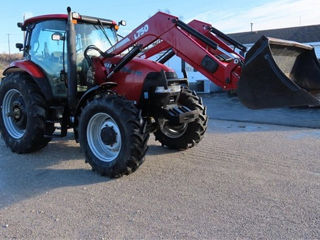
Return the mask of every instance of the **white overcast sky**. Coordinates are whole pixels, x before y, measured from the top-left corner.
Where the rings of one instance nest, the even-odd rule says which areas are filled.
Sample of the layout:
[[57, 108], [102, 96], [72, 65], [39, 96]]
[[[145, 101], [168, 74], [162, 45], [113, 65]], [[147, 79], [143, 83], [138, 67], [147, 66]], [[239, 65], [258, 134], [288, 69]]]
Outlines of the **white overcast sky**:
[[0, 10], [0, 52], [8, 52], [8, 33], [10, 37], [11, 52], [16, 52], [15, 43], [22, 41], [23, 35], [20, 30], [16, 27], [16, 22], [21, 21], [23, 16], [29, 17], [34, 16], [51, 13], [66, 13], [66, 6], [71, 6], [73, 10], [85, 15], [102, 17], [112, 19], [117, 21], [124, 19], [128, 21], [128, 26], [120, 28], [119, 33], [124, 36], [141, 24], [159, 10], [169, 12], [173, 15], [180, 17], [183, 21], [188, 22], [193, 19], [201, 20], [212, 24], [213, 26], [226, 33], [230, 33], [246, 31], [250, 31], [250, 23], [253, 22], [253, 30], [258, 30], [320, 24], [320, 0], [222, 0], [162, 0], [158, 1], [146, 0], [130, 0], [112, 1], [90, 0], [90, 4], [85, 0], [56, 0], [52, 1], [34, 0], [27, 0], [28, 4], [23, 5], [21, 0], [11, 0], [2, 2]]
[[217, 8], [195, 15], [194, 18], [207, 22], [227, 33], [247, 31], [250, 31], [250, 23], [253, 22], [253, 30], [258, 30], [280, 28], [309, 25], [320, 24], [320, 0], [278, 0], [260, 4], [258, 0], [256, 6], [250, 8], [246, 8], [231, 12], [227, 10], [221, 11]]

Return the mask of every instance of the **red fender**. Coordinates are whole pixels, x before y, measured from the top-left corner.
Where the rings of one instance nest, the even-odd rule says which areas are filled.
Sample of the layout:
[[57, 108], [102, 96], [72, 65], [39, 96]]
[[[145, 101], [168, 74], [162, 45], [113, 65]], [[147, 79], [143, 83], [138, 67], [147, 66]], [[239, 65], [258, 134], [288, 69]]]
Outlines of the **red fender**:
[[19, 60], [11, 63], [9, 67], [4, 70], [3, 75], [7, 75], [9, 73], [23, 71], [27, 72], [30, 75], [35, 78], [44, 78], [46, 77], [42, 70], [35, 64], [32, 62], [28, 60]]
[[51, 87], [49, 82], [46, 76], [40, 67], [36, 65], [36, 64], [29, 60], [19, 60], [11, 63], [9, 67], [4, 70], [3, 75], [6, 75], [10, 73], [19, 72], [25, 72], [29, 74], [37, 85], [45, 98], [46, 98], [47, 101], [52, 101], [54, 96], [53, 95]]

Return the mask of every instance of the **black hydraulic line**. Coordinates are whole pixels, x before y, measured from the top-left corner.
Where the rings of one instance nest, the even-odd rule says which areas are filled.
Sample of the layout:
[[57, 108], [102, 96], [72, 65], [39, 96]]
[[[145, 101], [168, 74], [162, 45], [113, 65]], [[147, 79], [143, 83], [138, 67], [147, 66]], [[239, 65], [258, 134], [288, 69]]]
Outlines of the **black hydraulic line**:
[[156, 59], [156, 62], [160, 62], [158, 61], [160, 60], [173, 49], [171, 48], [170, 48], [166, 50], [161, 56]]
[[212, 28], [211, 26], [210, 31], [226, 41], [233, 45], [239, 49], [245, 52], [247, 51], [247, 48], [239, 42], [232, 38], [230, 38], [230, 37], [219, 30], [213, 27]]
[[189, 33], [200, 40], [205, 43], [209, 46], [214, 49], [217, 49], [218, 45], [217, 43], [216, 43], [212, 40], [205, 36], [188, 25], [181, 21], [176, 19], [174, 19], [173, 22], [182, 29]]
[[129, 62], [140, 52], [141, 52], [142, 48], [143, 45], [141, 44], [138, 45], [133, 47], [118, 63], [114, 68], [108, 75], [107, 78], [110, 78], [113, 74], [117, 72]]
[[166, 54], [161, 56], [162, 57], [158, 59], [157, 62], [162, 63], [160, 64], [164, 64], [165, 63], [175, 55], [175, 53], [171, 48]]
[[184, 78], [188, 78], [186, 70], [186, 64], [184, 60], [181, 60], [181, 70], [183, 74]]

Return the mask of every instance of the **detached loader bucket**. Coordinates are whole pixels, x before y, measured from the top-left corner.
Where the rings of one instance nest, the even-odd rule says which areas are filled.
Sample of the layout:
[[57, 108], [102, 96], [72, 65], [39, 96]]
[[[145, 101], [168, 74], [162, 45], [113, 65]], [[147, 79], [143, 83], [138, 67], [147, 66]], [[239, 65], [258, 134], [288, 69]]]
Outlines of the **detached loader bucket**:
[[[238, 86], [237, 93], [242, 103], [252, 109], [292, 106], [313, 106], [320, 105], [320, 65], [312, 47], [295, 42], [281, 40], [279, 39], [269, 38], [262, 36], [247, 53]], [[317, 99], [316, 94], [319, 94]]]

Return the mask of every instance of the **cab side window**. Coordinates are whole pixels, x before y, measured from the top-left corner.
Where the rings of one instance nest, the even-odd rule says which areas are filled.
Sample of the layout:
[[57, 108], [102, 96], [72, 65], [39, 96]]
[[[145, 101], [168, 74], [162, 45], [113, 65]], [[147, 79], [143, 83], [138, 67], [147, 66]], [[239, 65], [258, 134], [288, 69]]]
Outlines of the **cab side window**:
[[66, 43], [62, 40], [53, 40], [52, 35], [57, 33], [65, 37], [66, 29], [66, 20], [48, 20], [36, 24], [33, 29], [31, 34], [29, 46], [28, 50], [28, 54], [31, 60], [43, 69], [47, 76], [52, 86], [53, 94], [58, 97], [60, 96], [63, 97], [66, 95], [66, 90], [65, 83], [60, 81], [60, 73], [63, 68], [64, 63], [66, 68], [66, 58], [67, 54]]

